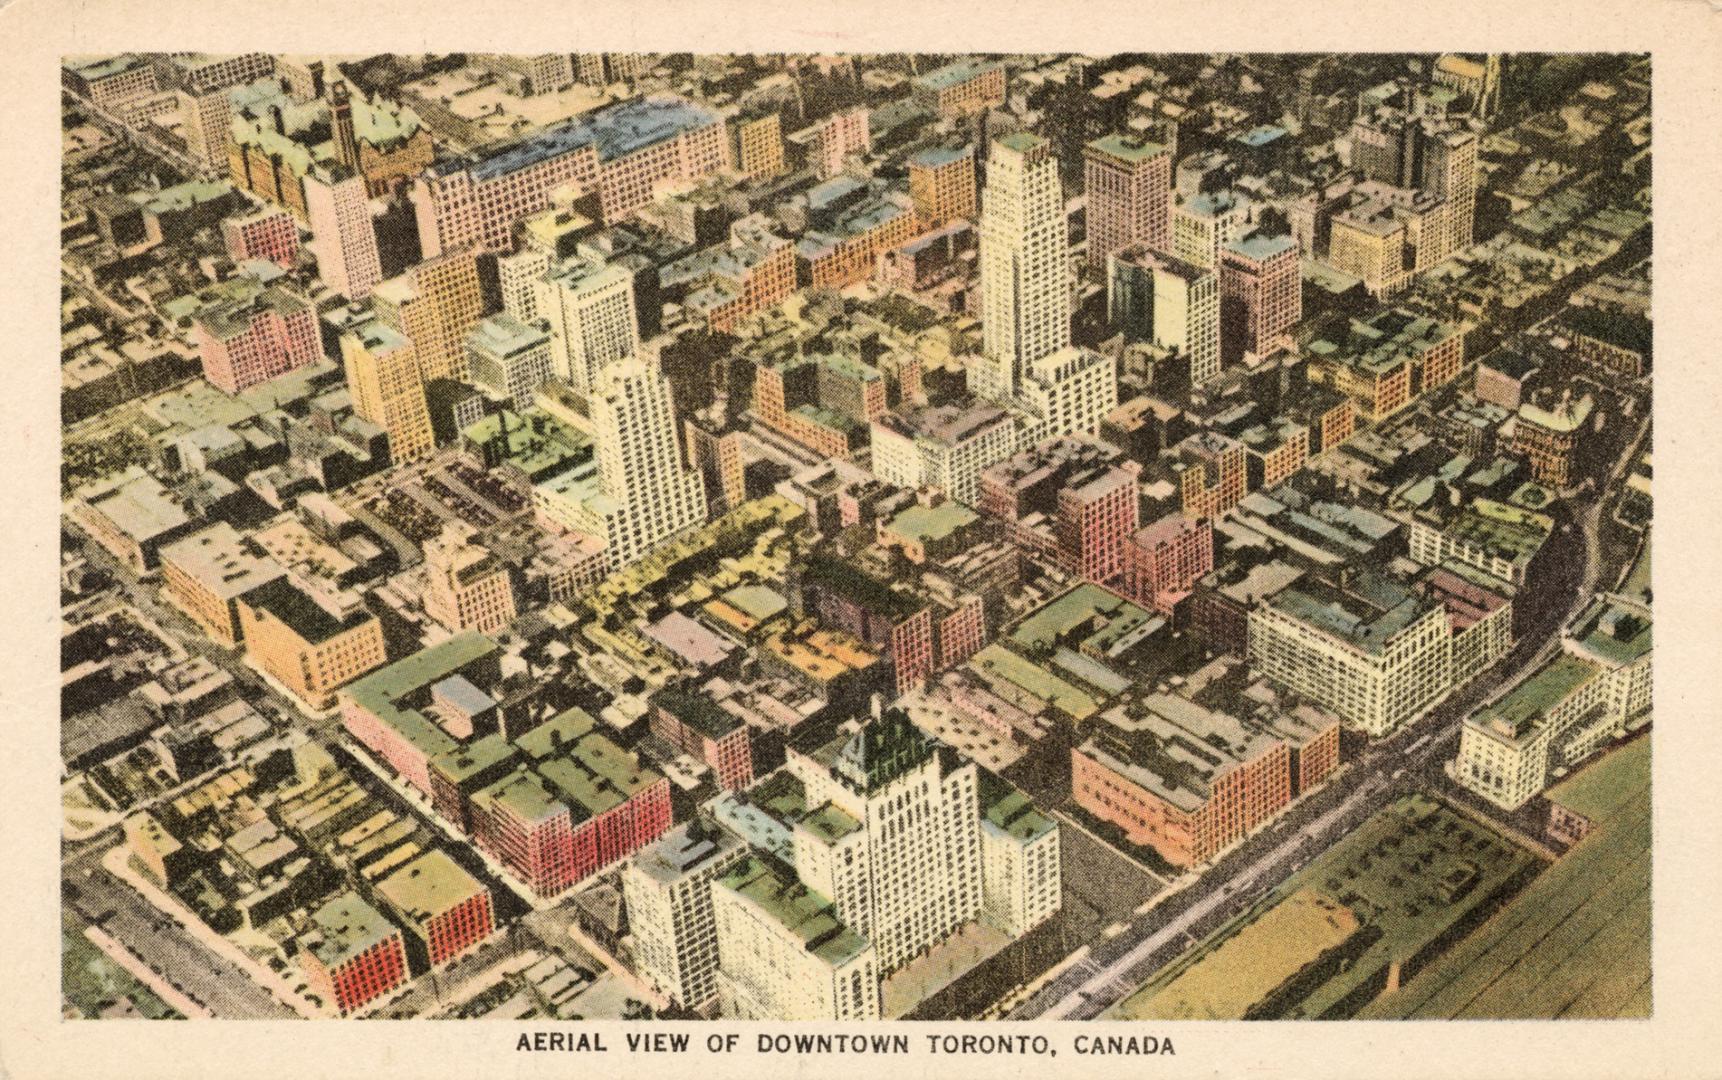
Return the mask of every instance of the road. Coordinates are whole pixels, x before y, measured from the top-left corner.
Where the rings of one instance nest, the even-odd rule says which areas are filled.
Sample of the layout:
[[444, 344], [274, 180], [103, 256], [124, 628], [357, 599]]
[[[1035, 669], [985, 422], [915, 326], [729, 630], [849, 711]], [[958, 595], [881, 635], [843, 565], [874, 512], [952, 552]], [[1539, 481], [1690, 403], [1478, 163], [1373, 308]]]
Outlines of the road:
[[86, 846], [64, 863], [63, 884], [71, 886], [77, 894], [64, 893], [64, 908], [84, 925], [97, 925], [175, 987], [220, 1019], [290, 1019], [297, 1016], [236, 965], [213, 953], [187, 930], [149, 904], [101, 867], [100, 858], [111, 844]]
[[1235, 917], [1333, 843], [1397, 799], [1422, 788], [1454, 752], [1463, 718], [1509, 691], [1561, 648], [1561, 632], [1588, 604], [1599, 581], [1615, 582], [1623, 566], [1604, 566], [1596, 530], [1607, 503], [1620, 496], [1612, 484], [1637, 457], [1649, 427], [1647, 418], [1600, 489], [1609, 494], [1576, 500], [1568, 529], [1557, 525], [1535, 596], [1556, 600], [1531, 606], [1519, 639], [1503, 660], [1455, 691], [1420, 718], [1372, 744], [1323, 788], [1287, 810], [1281, 817], [1222, 856], [1196, 882], [1133, 918], [1120, 935], [1092, 943], [1087, 956], [1059, 973], [1006, 1013], [1008, 1019], [1091, 1019], [1101, 1015], [1190, 946]]

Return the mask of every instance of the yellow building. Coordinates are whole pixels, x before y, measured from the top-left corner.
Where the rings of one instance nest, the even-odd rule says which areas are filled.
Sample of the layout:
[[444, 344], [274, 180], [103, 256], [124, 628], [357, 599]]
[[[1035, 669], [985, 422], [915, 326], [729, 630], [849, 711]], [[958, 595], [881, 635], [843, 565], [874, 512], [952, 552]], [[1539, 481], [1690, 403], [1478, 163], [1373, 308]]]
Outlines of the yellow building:
[[254, 551], [232, 526], [224, 522], [161, 549], [164, 595], [199, 624], [211, 638], [231, 647], [242, 640], [237, 600], [248, 591], [281, 577], [283, 570], [272, 558]]
[[293, 581], [285, 576], [248, 593], [238, 601], [239, 620], [248, 655], [253, 664], [294, 693], [312, 709], [326, 709], [334, 703], [334, 691], [342, 685], [382, 665], [386, 660], [385, 639], [380, 621], [366, 609], [357, 593]]
[[341, 337], [342, 359], [355, 413], [384, 429], [388, 436], [391, 459], [396, 462], [409, 461], [428, 455], [434, 447], [434, 436], [420, 368], [412, 342], [381, 322], [373, 321]]
[[422, 262], [408, 272], [379, 284], [370, 295], [378, 319], [412, 342], [423, 380], [427, 382], [436, 379], [466, 380], [468, 367], [466, 338], [482, 319], [484, 305], [476, 254], [470, 252], [447, 255]]
[[761, 115], [735, 121], [730, 128], [730, 136], [733, 162], [737, 170], [751, 179], [764, 179], [780, 175], [785, 169], [785, 156], [780, 114], [774, 110]]

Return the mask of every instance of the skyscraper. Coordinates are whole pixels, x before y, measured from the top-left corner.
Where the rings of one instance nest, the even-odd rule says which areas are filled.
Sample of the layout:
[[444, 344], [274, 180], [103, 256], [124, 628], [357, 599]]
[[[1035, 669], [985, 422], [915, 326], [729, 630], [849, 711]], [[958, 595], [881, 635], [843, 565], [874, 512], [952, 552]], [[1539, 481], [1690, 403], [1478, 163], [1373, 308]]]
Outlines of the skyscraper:
[[980, 396], [1003, 403], [1013, 399], [1029, 365], [1071, 344], [1071, 301], [1068, 264], [1068, 236], [1057, 162], [1049, 142], [1030, 133], [1015, 133], [995, 141], [987, 165], [987, 183], [980, 221], [983, 354], [973, 371], [979, 377], [974, 388]]
[[388, 436], [390, 455], [394, 462], [408, 461], [427, 455], [434, 446], [434, 436], [422, 377], [413, 344], [396, 331], [374, 319], [343, 336], [340, 343], [347, 382], [356, 414], [384, 429]]
[[382, 266], [364, 178], [356, 173], [339, 174], [331, 171], [314, 170], [305, 176], [303, 188], [312, 240], [309, 246], [316, 257], [319, 275], [331, 290], [351, 300], [365, 299], [382, 279]]
[[1222, 325], [1222, 358], [1231, 363], [1246, 354], [1266, 352], [1275, 338], [1289, 331], [1302, 316], [1299, 245], [1288, 235], [1271, 237], [1258, 234], [1222, 246], [1219, 269]]
[[1095, 271], [1104, 270], [1110, 255], [1132, 244], [1142, 243], [1157, 251], [1167, 250], [1170, 243], [1171, 152], [1167, 146], [1132, 136], [1112, 135], [1089, 143], [1084, 151], [1088, 266]]
[[1191, 383], [1199, 386], [1220, 372], [1221, 346], [1221, 293], [1216, 274], [1173, 256], [1134, 245], [1114, 254], [1109, 261], [1108, 304], [1110, 324], [1132, 341], [1147, 341], [1159, 348], [1173, 350], [1188, 358]]
[[429, 259], [377, 287], [373, 293], [373, 306], [378, 318], [411, 341], [425, 382], [443, 378], [464, 380], [468, 375], [467, 338], [482, 318], [484, 303], [475, 253], [465, 252]]
[[549, 320], [553, 341], [552, 360], [555, 373], [583, 393], [594, 392], [604, 366], [635, 356], [639, 346], [640, 334], [631, 275], [621, 268], [592, 258], [578, 257], [552, 264], [534, 286], [536, 314]]
[[668, 381], [662, 373], [638, 357], [604, 367], [588, 403], [595, 450], [595, 467], [571, 475], [567, 482], [535, 488], [535, 500], [540, 516], [557, 525], [604, 540], [609, 568], [620, 569], [666, 541], [704, 523], [707, 510], [703, 481], [698, 471], [684, 467]]

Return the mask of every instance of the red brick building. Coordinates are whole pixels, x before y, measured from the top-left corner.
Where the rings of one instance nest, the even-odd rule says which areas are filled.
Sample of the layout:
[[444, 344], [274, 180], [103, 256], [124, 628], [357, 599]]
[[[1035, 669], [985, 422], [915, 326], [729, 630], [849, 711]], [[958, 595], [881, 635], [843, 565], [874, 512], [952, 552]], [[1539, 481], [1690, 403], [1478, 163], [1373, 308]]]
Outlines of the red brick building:
[[1125, 594], [1163, 614], [1169, 614], [1203, 576], [1212, 571], [1214, 552], [1212, 525], [1207, 519], [1191, 519], [1175, 512], [1136, 532], [1132, 538], [1125, 570]]
[[266, 260], [285, 268], [291, 268], [297, 260], [301, 246], [297, 223], [291, 213], [281, 207], [268, 207], [247, 216], [224, 219], [222, 223], [222, 232], [226, 250], [235, 261]]
[[1300, 257], [1297, 242], [1290, 236], [1271, 237], [1256, 235], [1225, 245], [1220, 254], [1219, 279], [1221, 300], [1222, 362], [1233, 363], [1247, 353], [1263, 353], [1302, 318]]
[[402, 985], [408, 973], [401, 930], [355, 893], [344, 891], [312, 914], [307, 932], [300, 939], [299, 961], [311, 992], [345, 1015]]
[[491, 893], [483, 884], [460, 867], [445, 851], [431, 850], [406, 863], [378, 884], [376, 893], [415, 934], [429, 966], [434, 968], [456, 957], [488, 938], [495, 927]]
[[651, 697], [650, 724], [653, 734], [707, 764], [713, 771], [724, 790], [739, 790], [752, 785], [754, 775], [749, 728], [745, 723], [699, 692], [667, 686]]
[[1174, 866], [1187, 867], [1204, 862], [1277, 814], [1302, 792], [1326, 778], [1338, 764], [1339, 720], [1305, 705], [1286, 713], [1262, 705], [1244, 720], [1208, 709], [1179, 696], [1156, 694], [1105, 715], [1100, 732], [1072, 751], [1072, 793], [1079, 807], [1122, 830], [1129, 843], [1151, 847]]

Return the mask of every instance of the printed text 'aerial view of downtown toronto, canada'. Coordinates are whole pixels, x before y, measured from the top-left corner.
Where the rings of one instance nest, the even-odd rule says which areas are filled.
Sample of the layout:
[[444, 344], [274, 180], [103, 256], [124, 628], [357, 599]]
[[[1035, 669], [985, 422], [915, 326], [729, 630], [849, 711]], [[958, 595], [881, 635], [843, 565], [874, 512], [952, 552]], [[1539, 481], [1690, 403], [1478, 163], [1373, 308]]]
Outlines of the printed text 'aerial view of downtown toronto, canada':
[[1651, 61], [1645, 54], [173, 54], [61, 57], [61, 1011], [70, 1018], [890, 1021], [1031, 1020], [1169, 1021], [1650, 1017], [1651, 1013]]

